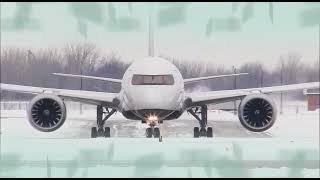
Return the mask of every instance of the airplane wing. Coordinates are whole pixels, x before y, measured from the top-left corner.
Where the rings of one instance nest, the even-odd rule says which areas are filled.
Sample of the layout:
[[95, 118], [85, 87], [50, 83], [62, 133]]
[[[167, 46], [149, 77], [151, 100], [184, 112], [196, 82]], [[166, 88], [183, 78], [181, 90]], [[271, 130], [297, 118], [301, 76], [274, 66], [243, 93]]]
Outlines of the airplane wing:
[[82, 78], [87, 79], [92, 79], [97, 80], [108, 81], [121, 84], [122, 80], [120, 79], [107, 78], [103, 77], [90, 76], [82, 75], [67, 74], [59, 73], [53, 73], [53, 75], [68, 77]]
[[224, 102], [231, 101], [243, 98], [244, 97], [253, 93], [261, 93], [266, 94], [282, 92], [301, 90], [310, 89], [316, 89], [320, 88], [320, 83], [318, 82], [312, 82], [308, 83], [304, 83], [287, 85], [277, 86], [268, 87], [256, 88], [241, 89], [229, 90], [214, 91], [204, 92], [198, 92], [186, 93], [186, 97], [191, 99], [191, 104], [189, 104], [190, 107], [195, 106], [206, 104], [216, 104]]
[[0, 90], [2, 91], [6, 91], [22, 93], [31, 94], [52, 93], [64, 99], [66, 99], [74, 101], [83, 102], [88, 104], [112, 106], [115, 98], [117, 97], [117, 93], [93, 92], [95, 91], [72, 90], [63, 89], [47, 88], [39, 87], [27, 86], [10, 84], [6, 84], [0, 83]]
[[243, 75], [247, 75], [249, 73], [239, 73], [235, 74], [230, 74], [222, 75], [210, 76], [195, 78], [184, 79], [184, 84], [192, 83], [197, 82], [203, 80], [213, 79], [225, 77], [239, 76]]

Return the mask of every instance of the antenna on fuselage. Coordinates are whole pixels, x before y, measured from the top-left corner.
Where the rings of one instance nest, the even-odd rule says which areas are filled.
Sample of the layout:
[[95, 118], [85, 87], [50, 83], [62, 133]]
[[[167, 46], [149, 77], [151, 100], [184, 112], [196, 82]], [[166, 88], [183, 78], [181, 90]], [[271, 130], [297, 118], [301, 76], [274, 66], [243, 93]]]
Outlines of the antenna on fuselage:
[[153, 57], [154, 55], [154, 32], [153, 15], [153, 4], [151, 1], [149, 8], [149, 16], [148, 27], [149, 33], [148, 50], [148, 55]]

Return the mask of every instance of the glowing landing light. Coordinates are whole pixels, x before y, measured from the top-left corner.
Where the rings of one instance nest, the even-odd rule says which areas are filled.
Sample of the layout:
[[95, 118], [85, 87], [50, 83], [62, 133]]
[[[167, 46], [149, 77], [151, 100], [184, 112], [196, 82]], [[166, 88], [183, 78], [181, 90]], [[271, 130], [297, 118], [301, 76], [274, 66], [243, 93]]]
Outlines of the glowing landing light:
[[154, 116], [152, 115], [148, 117], [148, 120], [152, 121], [156, 121], [158, 119], [157, 116]]
[[154, 123], [158, 121], [158, 117], [153, 115], [151, 115], [148, 117], [148, 121]]

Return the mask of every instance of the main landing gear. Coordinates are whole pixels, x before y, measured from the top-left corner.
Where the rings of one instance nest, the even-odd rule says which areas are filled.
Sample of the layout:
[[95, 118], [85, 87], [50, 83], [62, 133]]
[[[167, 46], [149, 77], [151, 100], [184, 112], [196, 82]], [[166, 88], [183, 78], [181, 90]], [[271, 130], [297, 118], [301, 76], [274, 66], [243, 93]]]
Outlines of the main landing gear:
[[212, 127], [207, 127], [206, 129], [207, 123], [207, 107], [205, 104], [204, 106], [196, 107], [188, 110], [188, 112], [194, 116], [199, 122], [200, 128], [198, 127], [194, 127], [194, 136], [195, 138], [204, 137], [213, 137], [213, 134]]
[[[105, 121], [112, 115], [117, 111], [114, 109], [101, 106], [97, 106], [97, 126], [99, 127], [92, 127], [91, 132], [91, 138], [102, 137], [106, 137], [106, 138], [110, 137], [110, 127], [104, 127]], [[105, 114], [105, 116], [103, 119], [103, 115]], [[104, 110], [105, 108], [105, 112]]]

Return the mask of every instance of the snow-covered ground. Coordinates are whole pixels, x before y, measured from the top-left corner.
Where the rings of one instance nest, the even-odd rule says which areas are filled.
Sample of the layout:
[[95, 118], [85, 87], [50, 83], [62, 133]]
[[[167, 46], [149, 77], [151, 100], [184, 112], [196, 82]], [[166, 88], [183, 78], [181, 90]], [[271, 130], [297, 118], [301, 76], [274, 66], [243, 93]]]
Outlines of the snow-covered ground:
[[[281, 115], [279, 114], [276, 122], [272, 128], [262, 133], [253, 133], [243, 128], [240, 123], [237, 116], [232, 113], [219, 110], [208, 111], [208, 124], [213, 127], [213, 130], [215, 137], [241, 138], [241, 137], [252, 138], [262, 137], [285, 138], [293, 139], [298, 138], [309, 138], [317, 140], [319, 139], [319, 111], [301, 111], [298, 113], [289, 113], [285, 112]], [[90, 138], [90, 128], [96, 125], [96, 110], [85, 110], [80, 115], [78, 110], [68, 110], [67, 115], [67, 119], [64, 125], [56, 131], [49, 133], [39, 132], [32, 127], [27, 120], [27, 115], [25, 110], [1, 110], [1, 130], [4, 137], [39, 138]], [[148, 126], [139, 121], [129, 120], [123, 117], [121, 113], [116, 113], [106, 122], [106, 126], [110, 126], [112, 130], [111, 135], [114, 137], [144, 137], [145, 130]], [[193, 127], [198, 126], [198, 122], [191, 115], [184, 113], [178, 120], [166, 121], [161, 125], [164, 137], [193, 137]]]
[[90, 139], [90, 128], [95, 125], [96, 113], [94, 109], [86, 108], [81, 115], [78, 110], [69, 108], [66, 123], [58, 130], [51, 133], [43, 133], [33, 129], [26, 119], [26, 112], [22, 110], [1, 110], [1, 146], [0, 177], [319, 177], [319, 111], [310, 112], [303, 110], [294, 113], [286, 111], [279, 116], [274, 126], [264, 133], [255, 133], [248, 131], [242, 127], [236, 115], [228, 112], [213, 110], [208, 113], [209, 125], [213, 127], [214, 138], [204, 138], [192, 139], [193, 127], [198, 125], [197, 121], [186, 113], [177, 120], [164, 122], [162, 126], [163, 143], [156, 139], [146, 139], [144, 133], [147, 126], [139, 121], [126, 120], [119, 112], [107, 121], [106, 125], [111, 127], [111, 138]]

